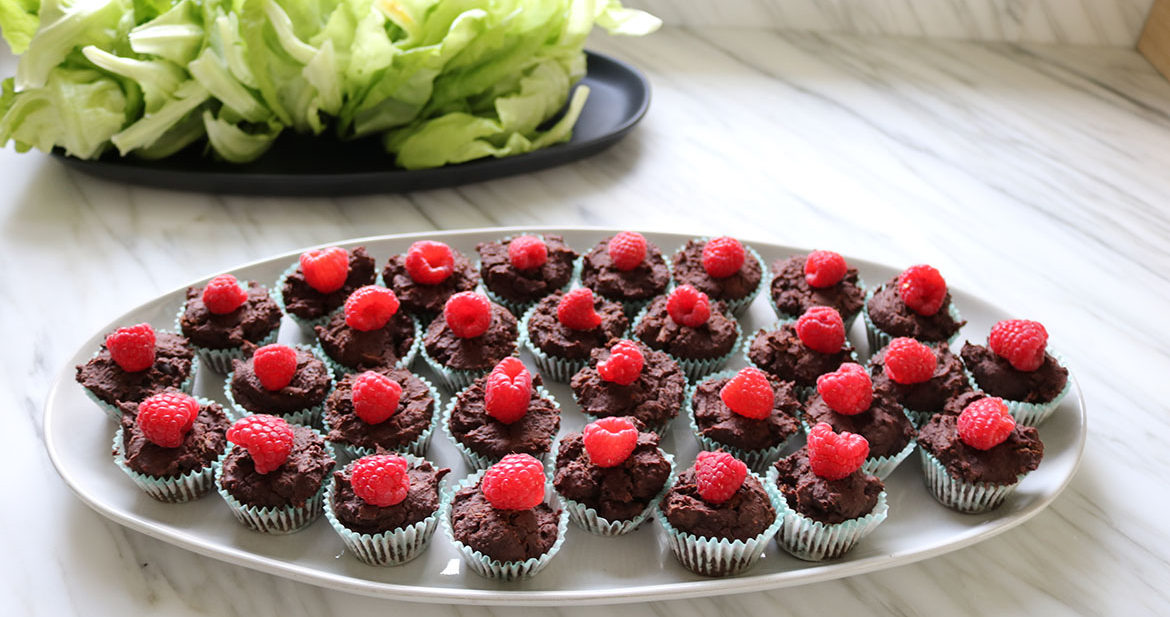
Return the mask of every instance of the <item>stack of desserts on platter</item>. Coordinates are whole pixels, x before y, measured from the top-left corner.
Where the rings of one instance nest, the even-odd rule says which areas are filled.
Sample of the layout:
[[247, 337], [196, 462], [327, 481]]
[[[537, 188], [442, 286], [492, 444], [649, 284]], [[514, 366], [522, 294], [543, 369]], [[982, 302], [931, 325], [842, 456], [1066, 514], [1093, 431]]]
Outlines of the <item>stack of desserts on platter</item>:
[[[772, 540], [796, 557], [814, 561], [840, 558], [890, 515], [884, 478], [918, 450], [925, 486], [942, 505], [960, 512], [985, 512], [999, 506], [1044, 456], [1038, 430], [1071, 388], [1067, 370], [1047, 348], [1047, 331], [1034, 320], [996, 322], [983, 345], [967, 341], [957, 355], [950, 348], [965, 323], [939, 271], [917, 264], [870, 290], [839, 253], [819, 250], [766, 263], [755, 250], [730, 237], [693, 238], [669, 256], [638, 232], [622, 232], [599, 241], [581, 256], [557, 234], [520, 234], [477, 245], [478, 264], [443, 242], [420, 240], [379, 269], [364, 247], [311, 250], [289, 265], [272, 287], [223, 274], [188, 290], [171, 332], [140, 323], [112, 331], [89, 361], [77, 367], [76, 380], [115, 424], [113, 460], [147, 495], [177, 504], [217, 491], [241, 524], [275, 535], [298, 532], [323, 514], [353, 556], [375, 566], [401, 565], [423, 552], [439, 527], [477, 573], [508, 580], [537, 574], [560, 551], [569, 521], [596, 535], [621, 535], [655, 520], [684, 567], [707, 576], [726, 576], [749, 570]], [[475, 472], [451, 484], [426, 454], [438, 431]], [[682, 422], [702, 448], [695, 460], [677, 461], [659, 439]], [[769, 328], [744, 333], [738, 319], [763, 291], [778, 320]], [[195, 373], [205, 380], [221, 376], [226, 404], [191, 396]], [[845, 333], [860, 314], [867, 328], [866, 364]], [[309, 345], [278, 345], [283, 314]], [[582, 413], [587, 422], [583, 431], [560, 434], [564, 413]], [[568, 383], [574, 401], [558, 401], [543, 385], [550, 381]], [[749, 366], [723, 370], [738, 351]], [[436, 383], [413, 371], [426, 365]]]

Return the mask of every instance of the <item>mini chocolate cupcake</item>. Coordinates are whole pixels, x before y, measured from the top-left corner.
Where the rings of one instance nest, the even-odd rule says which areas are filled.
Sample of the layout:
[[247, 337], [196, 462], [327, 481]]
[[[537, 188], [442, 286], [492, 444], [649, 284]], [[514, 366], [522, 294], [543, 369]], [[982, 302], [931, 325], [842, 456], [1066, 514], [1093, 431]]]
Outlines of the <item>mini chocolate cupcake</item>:
[[588, 363], [591, 351], [603, 346], [610, 340], [624, 336], [629, 323], [620, 304], [603, 298], [587, 288], [580, 287], [567, 292], [556, 292], [544, 298], [525, 313], [520, 324], [520, 333], [523, 344], [532, 355], [542, 375], [550, 379], [566, 382]]
[[579, 255], [567, 245], [561, 235], [545, 234], [512, 236], [496, 241], [477, 244], [476, 249], [479, 255], [479, 273], [488, 296], [495, 302], [509, 309], [518, 318], [537, 301], [554, 292], [567, 290], [574, 276]]
[[1071, 384], [1068, 371], [1061, 363], [1058, 357], [1047, 351], [1047, 332], [1041, 323], [1024, 320], [1003, 320], [992, 327], [986, 347], [966, 342], [960, 352], [975, 386], [990, 395], [1004, 399], [1015, 421], [1026, 426], [1037, 426], [1052, 414], [1070, 390]]
[[334, 376], [328, 364], [309, 348], [301, 346], [293, 347], [277, 344], [257, 348], [249, 343], [245, 345], [246, 360], [233, 359], [233, 369], [224, 383], [225, 395], [237, 418], [254, 413], [266, 413], [280, 416], [290, 423], [319, 427], [324, 401], [333, 388]]
[[186, 302], [177, 315], [177, 327], [188, 339], [203, 361], [218, 373], [225, 374], [231, 370], [231, 360], [243, 358], [243, 345], [248, 342], [260, 347], [276, 341], [282, 316], [280, 309], [270, 297], [265, 287], [251, 280], [245, 287], [230, 273], [213, 277], [203, 288], [190, 287], [186, 293]]
[[737, 349], [741, 333], [738, 321], [724, 313], [726, 307], [722, 302], [711, 303], [706, 295], [688, 284], [674, 288], [668, 295], [657, 297], [636, 316], [632, 330], [633, 336], [653, 349], [668, 352], [682, 368], [690, 379], [698, 379], [724, 366]]
[[543, 467], [537, 459], [525, 454], [511, 454], [489, 468], [479, 471], [463, 480], [452, 490], [445, 493], [440, 509], [440, 519], [449, 538], [471, 569], [482, 576], [504, 580], [512, 580], [533, 576], [543, 569], [560, 550], [567, 530], [568, 512], [560, 507], [552, 487], [547, 484]]
[[375, 260], [367, 254], [364, 246], [359, 246], [351, 252], [339, 247], [332, 247], [307, 251], [301, 254], [297, 262], [289, 266], [276, 282], [273, 291], [273, 298], [284, 313], [290, 315], [299, 324], [310, 329], [326, 322], [331, 313], [342, 306], [347, 298], [358, 288], [376, 283], [377, 276]]
[[335, 472], [325, 495], [325, 516], [351, 553], [362, 562], [376, 566], [391, 566], [403, 564], [415, 558], [425, 550], [438, 524], [441, 479], [451, 471], [447, 468], [436, 469], [429, 461], [409, 455], [376, 454], [363, 457]]
[[704, 450], [726, 450], [756, 471], [761, 471], [777, 459], [791, 438], [800, 432], [800, 424], [797, 416], [801, 408], [793, 383], [777, 380], [752, 366], [738, 371], [727, 371], [716, 374], [696, 384], [689, 389], [685, 407], [691, 423], [691, 429]]
[[404, 254], [392, 256], [382, 271], [383, 283], [395, 292], [405, 311], [416, 316], [425, 323], [429, 321], [442, 310], [447, 299], [458, 292], [474, 290], [479, 282], [479, 276], [469, 260], [460, 252], [441, 242], [422, 240], [413, 243]]
[[144, 399], [141, 403], [128, 402], [113, 442], [114, 461], [141, 489], [154, 499], [169, 503], [182, 503], [200, 498], [214, 487], [214, 464], [221, 460], [227, 449], [226, 432], [230, 424], [220, 405], [205, 399], [197, 399], [177, 390], [167, 390]]
[[965, 513], [982, 513], [1000, 506], [1027, 474], [1038, 467], [1043, 456], [1043, 445], [1035, 428], [1017, 425], [1002, 399], [992, 397], [978, 400], [966, 407], [960, 415], [936, 414], [920, 429], [918, 438], [926, 486], [940, 503], [951, 509]]
[[298, 531], [309, 525], [321, 515], [326, 480], [334, 466], [333, 451], [321, 433], [313, 429], [299, 425], [291, 425], [278, 416], [255, 414], [236, 421], [226, 434], [231, 445], [225, 458], [215, 469], [215, 478], [219, 493], [227, 503], [233, 514], [242, 524], [256, 531], [272, 534], [286, 534]]
[[434, 319], [427, 328], [422, 347], [422, 357], [445, 386], [453, 391], [467, 387], [470, 383], [488, 372], [502, 359], [517, 354], [519, 333], [516, 317], [502, 306], [492, 303], [485, 295], [472, 292], [459, 292], [447, 301], [443, 313]]
[[392, 290], [372, 285], [360, 288], [350, 295], [342, 309], [334, 312], [325, 325], [315, 326], [319, 346], [326, 359], [337, 375], [366, 371], [409, 367], [421, 346], [422, 329], [418, 319], [401, 310], [397, 297]]
[[695, 573], [706, 576], [724, 576], [740, 573], [753, 566], [779, 528], [782, 520], [778, 514], [778, 496], [773, 486], [768, 486], [757, 474], [749, 472], [745, 464], [726, 452], [699, 452], [693, 467], [682, 472], [659, 504], [656, 517], [666, 531], [668, 544], [682, 565]]
[[832, 251], [818, 250], [806, 255], [795, 255], [775, 262], [772, 266], [773, 276], [771, 282], [769, 299], [774, 310], [781, 320], [797, 318], [813, 306], [827, 306], [836, 309], [843, 319], [846, 329], [850, 327], [863, 307], [865, 295], [865, 288], [856, 268], [849, 267], [842, 256]]
[[440, 407], [440, 399], [437, 390], [429, 381], [404, 369], [383, 369], [344, 376], [325, 402], [324, 422], [328, 442], [339, 448], [352, 459], [373, 454], [377, 451], [406, 452], [418, 457], [425, 456]]
[[118, 329], [107, 335], [103, 344], [90, 360], [76, 367], [76, 380], [84, 389], [86, 395], [103, 409], [111, 419], [120, 422], [123, 413], [120, 406], [127, 403], [136, 403], [152, 395], [171, 389], [190, 393], [198, 367], [198, 359], [185, 337], [169, 332], [156, 332], [149, 324], [144, 323]]
[[867, 298], [863, 312], [871, 354], [875, 353], [896, 337], [906, 337], [929, 343], [952, 343], [957, 337], [960, 329], [965, 324], [953, 302], [945, 281], [936, 269], [928, 265], [914, 265], [871, 292]]
[[627, 315], [633, 316], [654, 297], [665, 292], [671, 280], [670, 268], [660, 249], [637, 232], [622, 232], [599, 242], [589, 253], [582, 257], [580, 280], [582, 285], [607, 298], [621, 303]]
[[469, 466], [476, 469], [483, 469], [500, 460], [508, 454], [521, 453], [543, 460], [547, 458], [560, 427], [560, 404], [542, 386], [541, 377], [532, 375], [517, 357], [504, 358], [488, 375], [479, 378], [452, 399], [442, 419], [443, 427]]
[[869, 359], [869, 368], [875, 388], [892, 392], [895, 398], [904, 408], [906, 414], [917, 427], [923, 425], [933, 414], [941, 412], [949, 400], [971, 389], [970, 381], [960, 358], [952, 353], [946, 344], [928, 345], [900, 336]]
[[811, 307], [798, 319], [778, 322], [771, 330], [759, 330], [745, 345], [745, 358], [749, 363], [782, 380], [794, 382], [800, 397], [805, 399], [814, 394], [817, 378], [822, 375], [833, 371], [845, 363], [859, 361], [856, 352], [846, 336], [846, 329], [843, 321], [835, 309], [828, 307]]
[[875, 529], [886, 518], [888, 511], [886, 491], [880, 479], [863, 471], [862, 465], [870, 450], [864, 437], [848, 433], [834, 433], [827, 423], [819, 423], [810, 431], [808, 445], [775, 464], [769, 471], [768, 483], [778, 488], [781, 496], [783, 524], [776, 536], [777, 543], [792, 555], [807, 561], [819, 561], [839, 558]]
[[705, 237], [691, 240], [674, 254], [672, 260], [672, 271], [675, 282], [680, 285], [690, 285], [704, 293], [710, 298], [724, 303], [733, 315], [740, 316], [767, 284], [768, 272], [763, 260], [755, 250], [744, 245], [734, 238], [724, 236], [711, 239]]
[[591, 363], [574, 375], [570, 383], [576, 401], [589, 422], [603, 417], [626, 416], [635, 418], [659, 435], [663, 435], [669, 424], [679, 413], [683, 404], [687, 382], [685, 375], [679, 366], [668, 354], [650, 349], [643, 343], [626, 340], [612, 340], [605, 347], [591, 351]]

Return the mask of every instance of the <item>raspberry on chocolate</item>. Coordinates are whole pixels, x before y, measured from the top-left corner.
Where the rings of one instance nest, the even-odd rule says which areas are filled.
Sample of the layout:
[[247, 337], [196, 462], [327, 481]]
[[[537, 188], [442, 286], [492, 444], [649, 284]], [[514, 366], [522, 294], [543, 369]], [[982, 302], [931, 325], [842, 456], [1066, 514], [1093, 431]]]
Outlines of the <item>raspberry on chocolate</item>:
[[844, 323], [839, 313], [831, 307], [815, 306], [810, 308], [798, 318], [795, 328], [798, 336], [805, 346], [819, 353], [830, 354], [839, 352], [845, 343], [846, 336]]
[[152, 327], [146, 323], [142, 323], [132, 326], [119, 328], [106, 337], [105, 343], [114, 362], [123, 370], [131, 373], [144, 371], [152, 366], [155, 360], [155, 352], [156, 336]]
[[341, 288], [345, 283], [348, 276], [349, 264], [349, 256], [347, 251], [339, 247], [330, 247], [325, 249], [306, 251], [300, 255], [299, 261], [306, 283], [315, 290], [322, 293], [331, 293]]
[[460, 338], [474, 338], [480, 336], [486, 332], [491, 324], [492, 316], [491, 302], [484, 294], [466, 291], [454, 294], [446, 302], [444, 308], [444, 318], [448, 326], [455, 335]]
[[505, 424], [511, 424], [523, 418], [528, 410], [533, 390], [533, 376], [518, 358], [508, 357], [499, 362], [488, 375], [485, 385], [485, 409], [490, 416]]
[[546, 479], [542, 462], [528, 454], [509, 454], [486, 470], [482, 478], [480, 488], [484, 497], [494, 508], [502, 510], [526, 510], [536, 507], [544, 500]]
[[508, 244], [508, 250], [509, 260], [514, 269], [521, 271], [528, 271], [538, 269], [548, 261], [548, 247], [541, 238], [529, 235], [514, 237]]
[[221, 274], [210, 280], [203, 290], [201, 297], [204, 304], [211, 313], [221, 315], [230, 313], [234, 311], [246, 302], [248, 295], [234, 275], [228, 274]]
[[836, 480], [844, 478], [860, 468], [869, 454], [869, 443], [863, 436], [847, 432], [835, 433], [829, 424], [822, 422], [812, 428], [808, 435], [808, 457], [813, 473], [828, 480]]
[[353, 383], [352, 392], [352, 401], [355, 414], [364, 422], [372, 425], [379, 424], [387, 420], [397, 412], [403, 390], [402, 386], [395, 380], [384, 374], [372, 371], [366, 371], [356, 377]]
[[697, 489], [700, 496], [706, 501], [713, 504], [721, 504], [730, 499], [741, 487], [747, 475], [747, 465], [727, 452], [702, 451], [697, 455], [694, 466]]
[[823, 401], [835, 412], [844, 415], [857, 415], [869, 409], [873, 396], [873, 386], [871, 378], [861, 365], [854, 363], [844, 363], [834, 372], [824, 374], [818, 377], [816, 387]]
[[1048, 334], [1042, 323], [1028, 320], [1003, 320], [996, 323], [991, 329], [988, 340], [988, 346], [992, 352], [1008, 361], [1017, 370], [1027, 372], [1036, 371], [1044, 363]]
[[297, 366], [297, 352], [290, 347], [279, 344], [271, 344], [257, 349], [253, 355], [253, 370], [264, 388], [270, 391], [278, 391], [288, 386], [295, 374]]
[[647, 253], [647, 241], [641, 233], [627, 231], [618, 233], [609, 241], [607, 249], [610, 258], [615, 268], [622, 271], [631, 271], [645, 260]]
[[674, 289], [667, 298], [667, 311], [673, 321], [679, 325], [692, 328], [696, 328], [705, 324], [710, 317], [711, 311], [708, 296], [689, 284], [684, 284]]
[[807, 256], [804, 267], [805, 281], [813, 288], [822, 289], [834, 286], [842, 280], [846, 274], [848, 269], [846, 262], [842, 256], [836, 252], [823, 250], [815, 250]]
[[638, 435], [637, 428], [628, 419], [617, 417], [606, 417], [586, 425], [583, 431], [583, 444], [591, 462], [599, 467], [614, 467], [626, 461], [637, 445]]
[[1007, 406], [1001, 398], [989, 397], [977, 400], [967, 405], [960, 414], [956, 424], [961, 442], [979, 450], [988, 450], [1004, 442], [1016, 427], [1016, 421], [1010, 414]]
[[590, 330], [600, 325], [601, 317], [595, 310], [593, 293], [589, 288], [581, 287], [570, 291], [563, 296], [557, 307], [557, 317], [559, 322], [566, 327], [573, 330]]
[[644, 361], [643, 355], [635, 342], [627, 340], [621, 340], [612, 347], [608, 358], [598, 363], [597, 369], [600, 376], [603, 380], [623, 385], [630, 385], [636, 381], [642, 372]]
[[408, 274], [414, 282], [425, 285], [437, 285], [447, 279], [454, 271], [454, 255], [451, 249], [447, 244], [435, 241], [424, 240], [415, 242], [407, 250], [404, 264]]
[[266, 414], [255, 414], [244, 417], [233, 424], [226, 434], [227, 439], [234, 444], [245, 449], [252, 458], [256, 473], [266, 474], [280, 467], [287, 460], [293, 445], [294, 435], [293, 430], [286, 420], [280, 417]]
[[373, 331], [383, 328], [398, 310], [400, 304], [394, 292], [388, 288], [372, 285], [368, 285], [355, 290], [347, 299], [344, 306], [345, 323], [351, 328], [361, 331]]
[[720, 391], [720, 398], [734, 413], [749, 418], [759, 420], [766, 418], [772, 413], [775, 401], [775, 392], [765, 373], [756, 367], [746, 367], [738, 372], [735, 376], [724, 385]]
[[389, 454], [382, 454], [362, 457], [352, 463], [350, 482], [354, 492], [363, 502], [380, 507], [389, 507], [400, 503], [409, 495], [410, 479], [408, 473], [408, 462], [400, 456]]
[[742, 244], [737, 239], [726, 236], [710, 239], [704, 246], [702, 253], [702, 266], [709, 276], [717, 279], [730, 277], [741, 269], [746, 259], [746, 252]]
[[947, 293], [946, 283], [939, 271], [931, 266], [923, 264], [909, 267], [899, 275], [897, 288], [900, 296], [909, 308], [920, 315], [929, 316], [936, 314], [941, 308]]
[[902, 384], [910, 384], [926, 382], [931, 379], [937, 366], [937, 358], [932, 350], [923, 343], [907, 337], [900, 337], [892, 340], [886, 348], [885, 353], [885, 371], [893, 381]]
[[148, 397], [139, 404], [136, 419], [139, 427], [148, 441], [163, 448], [175, 448], [182, 445], [185, 435], [190, 431], [201, 408], [195, 398], [183, 393], [170, 391]]

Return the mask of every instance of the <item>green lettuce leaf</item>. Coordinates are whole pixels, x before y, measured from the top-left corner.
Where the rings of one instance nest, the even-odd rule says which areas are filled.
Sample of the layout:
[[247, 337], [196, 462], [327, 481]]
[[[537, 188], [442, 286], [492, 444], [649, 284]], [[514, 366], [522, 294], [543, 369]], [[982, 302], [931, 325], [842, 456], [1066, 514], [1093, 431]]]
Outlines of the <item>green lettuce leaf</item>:
[[38, 27], [40, 22], [38, 15], [40, 0], [0, 0], [0, 30], [13, 53], [20, 54], [26, 50]]

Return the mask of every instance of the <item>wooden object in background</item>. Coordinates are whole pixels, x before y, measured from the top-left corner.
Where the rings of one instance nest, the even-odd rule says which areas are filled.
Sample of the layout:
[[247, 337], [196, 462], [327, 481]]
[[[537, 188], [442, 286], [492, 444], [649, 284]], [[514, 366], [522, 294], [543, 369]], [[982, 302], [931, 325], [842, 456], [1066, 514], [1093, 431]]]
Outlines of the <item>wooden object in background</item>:
[[1170, 0], [1156, 0], [1149, 14], [1141, 37], [1138, 44], [1138, 49], [1166, 78], [1170, 80]]

